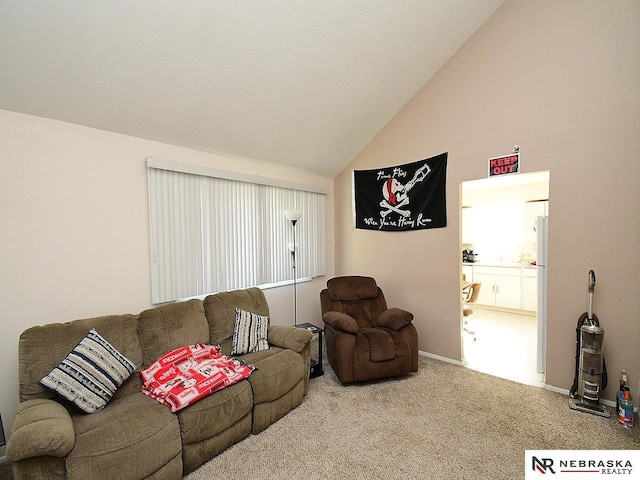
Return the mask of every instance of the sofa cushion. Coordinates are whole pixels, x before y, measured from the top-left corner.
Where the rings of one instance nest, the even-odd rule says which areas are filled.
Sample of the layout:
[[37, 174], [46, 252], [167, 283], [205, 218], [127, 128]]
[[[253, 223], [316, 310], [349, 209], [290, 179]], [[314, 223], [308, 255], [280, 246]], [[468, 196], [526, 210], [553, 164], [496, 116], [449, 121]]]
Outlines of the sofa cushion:
[[64, 399], [70, 401], [80, 410], [85, 413], [94, 413], [104, 408], [120, 385], [128, 378], [137, 366], [118, 351], [93, 328], [85, 336], [57, 367], [41, 379], [40, 385], [55, 392]]
[[233, 337], [231, 355], [240, 355], [269, 349], [269, 344], [267, 340], [269, 325], [269, 317], [260, 315], [236, 308], [236, 316]]
[[183, 444], [186, 445], [196, 443], [215, 436], [224, 431], [250, 413], [253, 407], [253, 396], [251, 387], [248, 381], [244, 380], [214, 393], [183, 410], [177, 412]]
[[309, 374], [308, 366], [304, 364], [302, 356], [290, 350], [273, 347], [268, 350], [244, 355], [241, 359], [252, 362], [257, 368], [248, 379], [253, 389], [254, 405], [252, 427], [252, 433], [257, 434], [282, 417], [302, 402], [305, 388], [305, 380]]
[[305, 370], [301, 356], [291, 350], [276, 348], [272, 348], [267, 351], [249, 354], [241, 357], [243, 361], [251, 363], [257, 368], [248, 379], [252, 386], [255, 404], [276, 400], [290, 390], [308, 374]]
[[258, 314], [258, 315], [269, 316], [269, 308], [266, 299], [262, 290], [254, 287], [242, 290], [238, 290], [229, 292], [223, 292], [207, 296], [204, 301], [204, 309], [209, 326], [210, 341], [208, 343], [221, 345], [223, 353], [230, 354], [231, 350], [231, 342], [235, 326], [235, 309], [238, 308]]
[[[19, 364], [20, 396], [21, 401], [38, 398], [53, 398], [57, 395], [42, 387], [38, 382], [56, 367], [87, 333], [93, 327], [127, 358], [137, 365], [142, 363], [142, 352], [139, 338], [137, 317], [129, 314], [123, 315], [114, 315], [77, 320], [70, 322], [31, 327], [22, 333], [19, 340]], [[121, 396], [121, 387], [114, 396], [114, 398]]]
[[76, 415], [72, 417], [76, 434], [75, 446], [66, 459], [67, 478], [89, 479], [136, 479], [152, 477], [155, 472], [164, 469], [166, 465], [175, 465], [176, 460], [182, 468], [181, 455], [182, 447], [178, 419], [168, 409], [141, 393], [137, 393], [111, 402], [106, 408], [92, 415]]
[[139, 327], [144, 363], [147, 366], [158, 360], [161, 356], [175, 349], [188, 345], [209, 343], [209, 329], [205, 315], [202, 301], [194, 299], [188, 301], [173, 303], [147, 310], [139, 314]]

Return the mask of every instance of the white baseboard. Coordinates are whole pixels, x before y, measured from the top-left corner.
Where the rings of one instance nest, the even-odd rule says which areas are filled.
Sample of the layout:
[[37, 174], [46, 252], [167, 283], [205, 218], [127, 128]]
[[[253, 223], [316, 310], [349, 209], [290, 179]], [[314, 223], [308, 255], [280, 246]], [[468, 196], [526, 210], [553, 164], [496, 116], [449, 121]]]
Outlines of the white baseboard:
[[553, 386], [548, 384], [544, 384], [544, 389], [547, 390], [567, 396], [569, 396], [570, 391], [567, 389], [565, 389]]
[[427, 352], [422, 351], [418, 350], [419, 355], [438, 360], [449, 363], [455, 364], [460, 366], [464, 366], [464, 363], [462, 361], [456, 360], [446, 357], [441, 356]]

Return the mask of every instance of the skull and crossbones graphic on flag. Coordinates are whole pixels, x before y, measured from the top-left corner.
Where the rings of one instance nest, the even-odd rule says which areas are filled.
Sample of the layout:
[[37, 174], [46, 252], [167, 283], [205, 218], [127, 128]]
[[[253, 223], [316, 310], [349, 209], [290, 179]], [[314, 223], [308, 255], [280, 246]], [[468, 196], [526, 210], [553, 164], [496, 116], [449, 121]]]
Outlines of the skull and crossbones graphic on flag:
[[383, 218], [393, 211], [407, 218], [411, 214], [411, 210], [401, 210], [400, 208], [408, 204], [410, 200], [408, 193], [415, 184], [422, 181], [431, 171], [430, 166], [426, 163], [417, 170], [412, 180], [405, 185], [401, 184], [396, 178], [390, 178], [385, 181], [382, 191], [384, 199], [380, 202], [380, 206], [384, 208], [380, 213]]
[[433, 228], [446, 225], [445, 192], [446, 166], [447, 154], [445, 153], [436, 157], [404, 165], [382, 169], [359, 171], [354, 171], [354, 178], [356, 209], [356, 228], [387, 230], [407, 230], [423, 228]]

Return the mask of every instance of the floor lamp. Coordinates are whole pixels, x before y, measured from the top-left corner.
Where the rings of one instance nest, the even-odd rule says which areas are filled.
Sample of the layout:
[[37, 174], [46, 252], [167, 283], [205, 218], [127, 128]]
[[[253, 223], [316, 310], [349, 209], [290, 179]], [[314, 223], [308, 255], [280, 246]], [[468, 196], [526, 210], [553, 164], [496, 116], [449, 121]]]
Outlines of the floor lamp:
[[296, 263], [296, 251], [297, 247], [296, 240], [296, 225], [297, 221], [301, 218], [302, 214], [301, 210], [294, 209], [290, 209], [285, 211], [285, 215], [287, 219], [291, 222], [293, 229], [293, 243], [288, 245], [291, 252], [292, 260], [292, 265], [294, 276], [294, 325], [297, 325], [297, 297], [296, 286], [297, 282]]

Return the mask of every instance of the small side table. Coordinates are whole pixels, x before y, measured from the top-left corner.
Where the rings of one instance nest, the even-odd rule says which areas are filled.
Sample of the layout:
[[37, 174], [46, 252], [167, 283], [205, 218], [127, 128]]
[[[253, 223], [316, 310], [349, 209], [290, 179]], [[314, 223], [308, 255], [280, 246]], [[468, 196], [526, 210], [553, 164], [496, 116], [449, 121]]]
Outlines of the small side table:
[[318, 336], [318, 360], [311, 358], [310, 378], [314, 378], [323, 375], [324, 373], [322, 366], [322, 355], [323, 345], [322, 341], [323, 329], [313, 324], [309, 323], [304, 323], [300, 324], [296, 324], [296, 328], [301, 328], [309, 330], [313, 334]]

